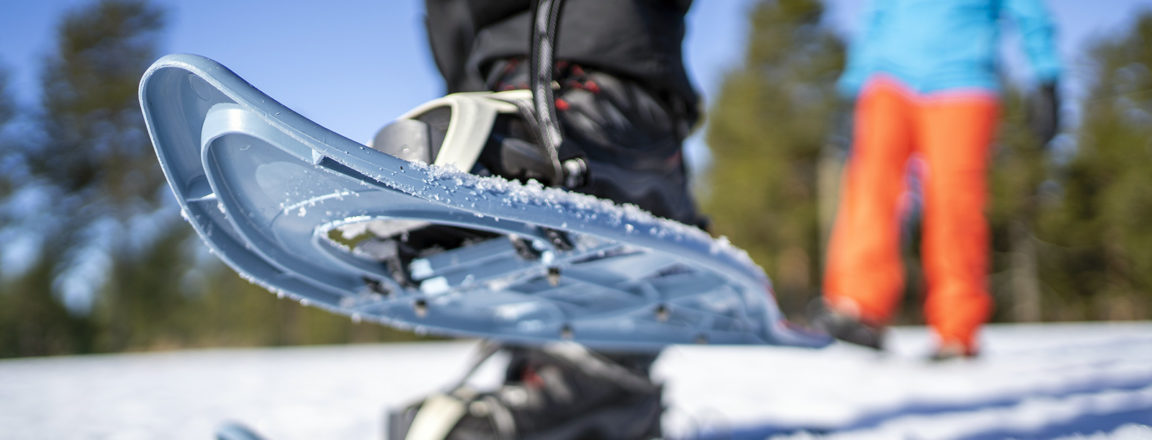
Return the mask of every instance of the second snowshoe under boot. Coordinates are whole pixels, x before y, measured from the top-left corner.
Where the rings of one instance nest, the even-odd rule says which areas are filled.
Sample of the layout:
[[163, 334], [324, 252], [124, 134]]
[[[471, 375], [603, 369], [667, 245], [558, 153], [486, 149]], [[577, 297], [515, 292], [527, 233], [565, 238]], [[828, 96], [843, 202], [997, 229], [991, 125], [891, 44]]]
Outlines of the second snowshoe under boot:
[[478, 440], [483, 439], [648, 439], [661, 437], [660, 420], [662, 412], [662, 387], [647, 378], [575, 345], [562, 345], [540, 349], [524, 350], [514, 354], [509, 369], [511, 375], [503, 386], [491, 392], [477, 393], [466, 386], [459, 386], [446, 393], [435, 395], [390, 416], [389, 440], [418, 439]]

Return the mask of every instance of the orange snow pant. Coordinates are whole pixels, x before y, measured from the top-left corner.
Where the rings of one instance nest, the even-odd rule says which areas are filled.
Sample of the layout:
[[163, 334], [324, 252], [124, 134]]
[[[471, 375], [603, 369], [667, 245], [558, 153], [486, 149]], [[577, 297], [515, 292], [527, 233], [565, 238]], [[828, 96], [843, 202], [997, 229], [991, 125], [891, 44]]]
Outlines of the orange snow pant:
[[986, 201], [986, 165], [1000, 105], [995, 94], [982, 91], [953, 91], [920, 95], [885, 77], [871, 81], [857, 100], [852, 151], [845, 173], [835, 226], [830, 241], [824, 282], [825, 300], [833, 308], [857, 314], [864, 322], [887, 324], [899, 302], [904, 282], [900, 248], [900, 199], [905, 190], [907, 162], [917, 152], [927, 164], [923, 184], [922, 260], [927, 282], [925, 310], [927, 320], [937, 334], [941, 344], [957, 343], [975, 350], [977, 330], [990, 314], [992, 304], [987, 288], [989, 235], [984, 213]]

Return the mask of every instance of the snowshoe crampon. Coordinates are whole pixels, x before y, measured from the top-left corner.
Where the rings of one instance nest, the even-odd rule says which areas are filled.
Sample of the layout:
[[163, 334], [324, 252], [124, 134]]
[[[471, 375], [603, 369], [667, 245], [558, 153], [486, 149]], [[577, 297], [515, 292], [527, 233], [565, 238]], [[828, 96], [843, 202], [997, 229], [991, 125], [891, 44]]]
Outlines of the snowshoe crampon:
[[[529, 182], [525, 184], [467, 173], [486, 143], [491, 122], [503, 112], [515, 112], [517, 96], [472, 94], [441, 99], [405, 115], [367, 147], [322, 127], [273, 100], [218, 63], [195, 55], [170, 55], [154, 63], [141, 81], [140, 100], [161, 165], [186, 218], [217, 256], [248, 279], [282, 295], [353, 317], [418, 331], [528, 343], [570, 340], [598, 348], [652, 349], [678, 343], [759, 344], [821, 347], [828, 338], [793, 329], [780, 315], [764, 273], [743, 252], [694, 228], [653, 216], [639, 209]], [[406, 145], [431, 151], [405, 151]]]

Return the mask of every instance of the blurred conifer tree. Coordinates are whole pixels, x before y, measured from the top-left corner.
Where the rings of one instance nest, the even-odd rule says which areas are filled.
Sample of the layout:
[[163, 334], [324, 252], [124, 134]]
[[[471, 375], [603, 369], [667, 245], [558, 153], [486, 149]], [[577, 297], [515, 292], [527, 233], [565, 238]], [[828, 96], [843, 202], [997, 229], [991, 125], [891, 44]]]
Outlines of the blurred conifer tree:
[[1092, 63], [1087, 97], [1081, 105], [1081, 121], [1075, 136], [1076, 146], [1072, 158], [1059, 170], [1057, 205], [1043, 216], [1040, 232], [1049, 244], [1041, 253], [1041, 271], [1046, 293], [1045, 317], [1051, 319], [1152, 319], [1152, 215], [1152, 13], [1146, 11], [1124, 34], [1098, 42], [1089, 52]]
[[765, 268], [774, 283], [779, 302], [786, 311], [797, 312], [819, 289], [823, 248], [820, 199], [836, 197], [822, 190], [821, 178], [838, 171], [821, 165], [832, 154], [829, 134], [836, 131], [836, 114], [844, 109], [834, 86], [845, 60], [842, 41], [820, 22], [825, 8], [818, 0], [764, 0], [756, 3], [750, 12], [747, 42], [743, 63], [725, 76], [722, 88], [709, 113], [707, 139], [714, 159], [705, 177], [708, 186], [703, 206], [714, 221], [714, 233], [728, 236], [734, 244], [747, 250], [754, 260]]
[[[0, 278], [0, 357], [228, 345], [277, 345], [413, 339], [413, 335], [375, 325], [354, 323], [345, 317], [280, 299], [246, 282], [212, 258], [204, 258], [203, 246], [179, 217], [154, 154], [137, 99], [137, 86], [144, 71], [156, 58], [166, 16], [161, 8], [144, 0], [98, 0], [65, 13], [57, 29], [57, 44], [42, 65], [40, 111], [35, 118], [35, 133], [24, 133], [0, 159], [23, 171], [0, 180], [0, 229], [34, 238], [36, 249], [25, 270]], [[9, 99], [0, 95], [0, 124], [13, 114]], [[25, 202], [12, 204], [15, 193], [21, 193]]]

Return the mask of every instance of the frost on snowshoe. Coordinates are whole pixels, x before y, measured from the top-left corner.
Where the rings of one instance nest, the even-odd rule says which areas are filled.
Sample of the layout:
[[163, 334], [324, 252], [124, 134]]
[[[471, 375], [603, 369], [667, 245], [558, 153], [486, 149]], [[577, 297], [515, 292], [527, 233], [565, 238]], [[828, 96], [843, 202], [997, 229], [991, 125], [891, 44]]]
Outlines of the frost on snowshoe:
[[[530, 343], [570, 340], [598, 348], [654, 349], [672, 343], [762, 344], [820, 346], [828, 340], [789, 328], [776, 308], [766, 276], [743, 252], [692, 227], [655, 217], [640, 209], [545, 186], [477, 175], [476, 165], [489, 166], [483, 154], [501, 115], [520, 111], [514, 103], [489, 95], [446, 97], [415, 113], [450, 107], [447, 116], [469, 114], [444, 130], [441, 142], [434, 118], [412, 118], [389, 129], [388, 137], [426, 139], [427, 149], [403, 151], [403, 145], [376, 146], [432, 160], [430, 164], [402, 159], [344, 138], [284, 107], [215, 62], [195, 55], [163, 57], [149, 69], [141, 83], [141, 104], [161, 165], [186, 218], [214, 253], [240, 274], [276, 293], [353, 317], [413, 330]], [[508, 160], [499, 163], [510, 176], [533, 167]], [[510, 147], [499, 152], [531, 163], [531, 155]]]

